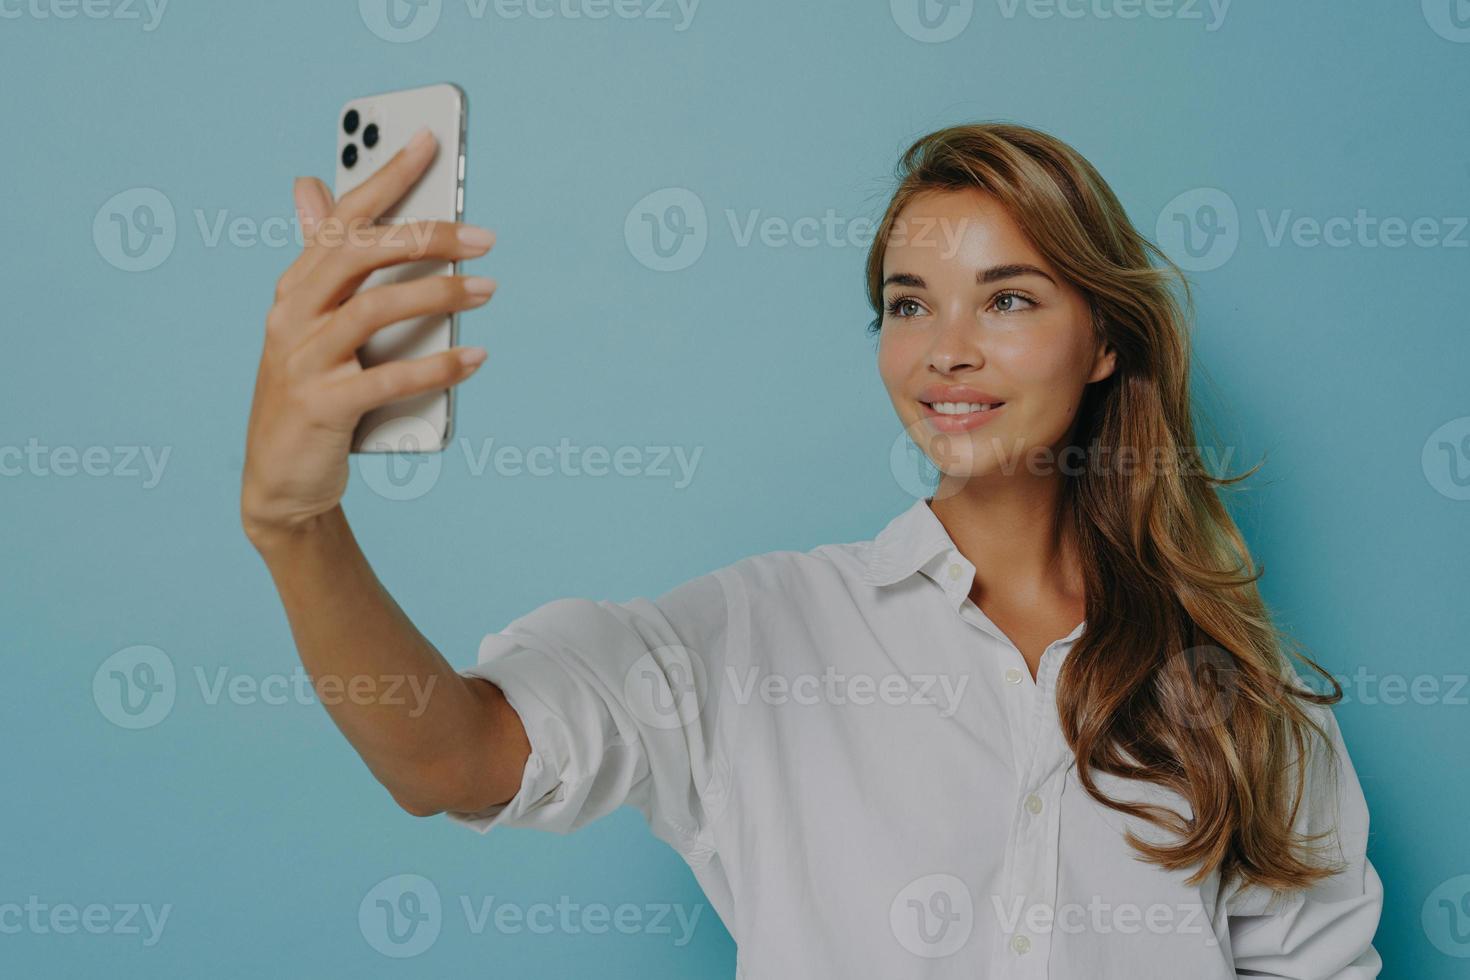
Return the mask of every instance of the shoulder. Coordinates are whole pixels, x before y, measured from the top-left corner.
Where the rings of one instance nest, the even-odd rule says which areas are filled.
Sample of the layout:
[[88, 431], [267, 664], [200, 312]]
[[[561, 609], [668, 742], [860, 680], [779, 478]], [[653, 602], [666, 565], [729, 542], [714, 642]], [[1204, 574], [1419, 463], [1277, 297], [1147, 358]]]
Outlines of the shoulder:
[[674, 622], [699, 623], [706, 634], [733, 629], [748, 637], [757, 633], [765, 636], [808, 625], [817, 610], [842, 607], [847, 598], [868, 587], [864, 581], [868, 541], [819, 545], [809, 550], [775, 550], [746, 556], [679, 584], [653, 600], [653, 605]]
[[750, 595], [767, 601], [822, 589], [859, 587], [863, 585], [872, 544], [871, 540], [825, 544], [806, 550], [777, 550], [749, 556], [727, 566], [719, 572], [736, 579], [747, 589]]

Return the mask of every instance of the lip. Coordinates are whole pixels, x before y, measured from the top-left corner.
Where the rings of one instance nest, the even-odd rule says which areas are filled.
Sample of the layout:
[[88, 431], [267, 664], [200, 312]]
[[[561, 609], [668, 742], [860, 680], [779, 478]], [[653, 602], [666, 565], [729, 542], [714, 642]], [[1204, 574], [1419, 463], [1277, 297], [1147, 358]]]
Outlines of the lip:
[[938, 402], [958, 402], [992, 404], [1006, 400], [991, 393], [966, 385], [942, 384], [931, 384], [920, 391], [917, 397], [920, 401], [931, 404]]
[[[987, 423], [1005, 408], [1005, 400], [991, 393], [967, 385], [936, 384], [925, 387], [921, 392], [919, 400], [924, 418], [935, 431], [950, 433], [969, 431]], [[942, 415], [932, 408], [934, 402], [975, 403], [994, 405], [991, 409], [959, 415]]]
[[[920, 402], [923, 415], [928, 424], [937, 431], [947, 433], [965, 432], [982, 426], [998, 415], [1005, 407], [1004, 403], [982, 411], [955, 415], [940, 414], [927, 403]], [[984, 399], [972, 399], [966, 398], [953, 401], [984, 402]], [[939, 399], [944, 402], [951, 399]]]

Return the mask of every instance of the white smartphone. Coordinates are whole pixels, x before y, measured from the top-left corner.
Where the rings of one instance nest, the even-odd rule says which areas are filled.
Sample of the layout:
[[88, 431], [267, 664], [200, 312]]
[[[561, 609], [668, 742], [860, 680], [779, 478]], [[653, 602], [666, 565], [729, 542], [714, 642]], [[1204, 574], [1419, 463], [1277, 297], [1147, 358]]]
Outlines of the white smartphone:
[[[428, 127], [438, 141], [437, 154], [422, 177], [381, 220], [385, 223], [415, 220], [460, 221], [463, 215], [467, 100], [459, 86], [445, 83], [352, 99], [337, 116], [337, 165], [335, 193], [339, 198], [363, 182], [396, 154], [420, 128]], [[452, 438], [454, 412], [454, 388], [415, 395], [371, 410], [359, 422], [352, 441], [352, 452], [408, 453], [442, 451]], [[440, 314], [403, 320], [378, 331], [357, 353], [365, 369], [393, 360], [417, 358], [450, 349], [457, 343], [457, 314]], [[360, 289], [422, 277], [455, 274], [458, 264], [434, 260], [399, 264], [373, 272]]]

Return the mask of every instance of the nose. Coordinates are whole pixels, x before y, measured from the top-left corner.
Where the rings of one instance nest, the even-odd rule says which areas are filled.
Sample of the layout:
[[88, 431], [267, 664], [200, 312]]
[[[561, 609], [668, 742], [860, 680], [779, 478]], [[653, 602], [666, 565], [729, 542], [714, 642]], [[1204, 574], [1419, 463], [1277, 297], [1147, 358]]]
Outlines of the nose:
[[929, 352], [929, 366], [938, 373], [948, 374], [981, 368], [985, 362], [980, 343], [980, 332], [974, 318], [965, 312], [952, 311], [942, 315], [933, 336], [933, 342]]

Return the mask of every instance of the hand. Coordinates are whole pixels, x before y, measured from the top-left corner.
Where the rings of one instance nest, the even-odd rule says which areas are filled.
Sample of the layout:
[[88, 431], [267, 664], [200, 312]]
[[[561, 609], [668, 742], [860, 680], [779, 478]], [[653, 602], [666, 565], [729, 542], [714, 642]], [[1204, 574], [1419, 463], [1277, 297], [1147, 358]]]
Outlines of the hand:
[[373, 408], [427, 391], [446, 388], [464, 381], [487, 357], [483, 348], [460, 347], [421, 358], [391, 362], [363, 369], [355, 352], [376, 331], [407, 318], [472, 309], [487, 303], [495, 288], [493, 280], [462, 276], [428, 277], [356, 291], [375, 269], [425, 259], [455, 261], [482, 256], [495, 239], [487, 230], [450, 222], [376, 223], [421, 176], [437, 151], [433, 136], [424, 130], [370, 179], [334, 203], [326, 185], [314, 178], [297, 178], [293, 194], [307, 244], [280, 279], [265, 324], [265, 337], [248, 425], [241, 497], [241, 518], [247, 535], [257, 544], [272, 533], [297, 530], [338, 505], [346, 487], [352, 434], [360, 417]]

